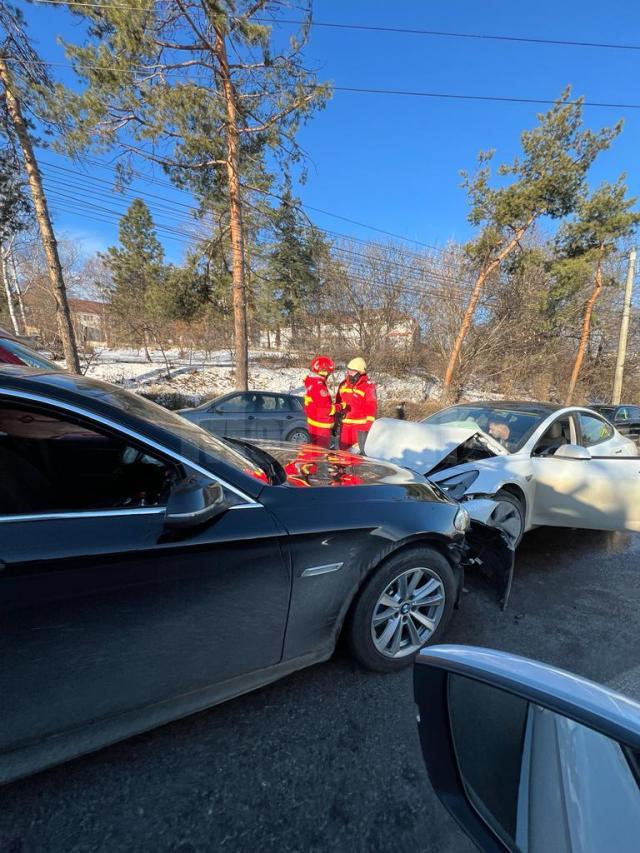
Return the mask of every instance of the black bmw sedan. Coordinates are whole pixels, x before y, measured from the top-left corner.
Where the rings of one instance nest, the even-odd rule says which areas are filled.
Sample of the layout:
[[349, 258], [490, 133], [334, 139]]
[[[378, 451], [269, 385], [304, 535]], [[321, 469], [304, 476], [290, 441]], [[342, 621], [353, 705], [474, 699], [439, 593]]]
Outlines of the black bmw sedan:
[[114, 386], [66, 374], [4, 365], [0, 372], [0, 783], [223, 701], [330, 656], [342, 634], [362, 665], [387, 672], [409, 664], [418, 648], [441, 637], [459, 595], [466, 548], [467, 512], [423, 478], [392, 465], [307, 446], [258, 447], [241, 441], [221, 441], [175, 414]]

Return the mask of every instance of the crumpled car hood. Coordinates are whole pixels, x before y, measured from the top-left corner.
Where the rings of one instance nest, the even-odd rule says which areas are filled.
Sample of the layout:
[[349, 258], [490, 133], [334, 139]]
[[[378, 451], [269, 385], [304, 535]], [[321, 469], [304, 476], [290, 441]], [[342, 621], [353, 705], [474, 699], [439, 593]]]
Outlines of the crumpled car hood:
[[475, 437], [493, 456], [508, 455], [508, 451], [497, 441], [474, 425], [468, 426], [458, 426], [411, 422], [388, 418], [380, 418], [373, 423], [366, 440], [364, 450], [367, 457], [374, 459], [381, 459], [426, 475], [459, 447]]

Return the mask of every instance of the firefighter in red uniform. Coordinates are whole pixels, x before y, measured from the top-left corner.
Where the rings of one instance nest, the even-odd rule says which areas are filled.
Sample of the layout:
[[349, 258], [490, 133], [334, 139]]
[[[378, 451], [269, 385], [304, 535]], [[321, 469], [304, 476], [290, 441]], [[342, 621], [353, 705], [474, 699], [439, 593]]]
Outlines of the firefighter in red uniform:
[[346, 377], [340, 385], [336, 397], [336, 408], [345, 413], [342, 419], [339, 445], [341, 449], [347, 449], [354, 445], [358, 445], [362, 449], [365, 438], [376, 416], [377, 408], [377, 398], [375, 384], [367, 377], [367, 367], [363, 358], [357, 357], [350, 361], [347, 367]]
[[304, 405], [310, 439], [312, 443], [326, 448], [330, 447], [332, 432], [334, 426], [336, 409], [327, 386], [327, 378], [335, 369], [335, 364], [331, 359], [325, 356], [317, 356], [311, 363], [312, 374], [305, 379], [305, 391]]

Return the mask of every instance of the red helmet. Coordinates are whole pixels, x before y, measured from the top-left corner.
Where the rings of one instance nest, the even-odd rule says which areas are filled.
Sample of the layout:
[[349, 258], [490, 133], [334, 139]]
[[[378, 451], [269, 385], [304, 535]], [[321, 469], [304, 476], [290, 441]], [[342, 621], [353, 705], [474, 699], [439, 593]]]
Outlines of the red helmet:
[[332, 359], [326, 356], [316, 356], [311, 363], [311, 371], [317, 374], [325, 373], [329, 374], [335, 371], [335, 364]]

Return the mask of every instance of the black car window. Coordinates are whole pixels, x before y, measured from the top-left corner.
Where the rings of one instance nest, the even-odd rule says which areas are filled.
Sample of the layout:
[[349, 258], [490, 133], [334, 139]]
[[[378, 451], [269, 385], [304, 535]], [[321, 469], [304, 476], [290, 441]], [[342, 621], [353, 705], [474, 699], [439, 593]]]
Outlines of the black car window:
[[92, 424], [65, 419], [47, 408], [0, 404], [0, 515], [121, 509], [164, 506], [172, 485], [178, 477], [177, 469], [171, 464], [118, 436], [96, 429]]
[[142, 397], [113, 385], [83, 377], [80, 384], [77, 377], [58, 374], [52, 380], [60, 390], [77, 391], [79, 383], [84, 397], [109, 406], [118, 410], [112, 414], [117, 417], [119, 412], [132, 415], [164, 430], [184, 442], [182, 452], [195, 460], [203, 453], [252, 476], [255, 469], [255, 462], [239, 448], [233, 447], [180, 415]]
[[288, 398], [290, 403], [292, 411], [298, 411], [302, 412], [304, 409], [304, 401], [302, 397], [295, 396], [291, 396]]
[[591, 447], [613, 437], [614, 433], [613, 427], [604, 420], [594, 415], [588, 415], [580, 412], [579, 417], [581, 432], [581, 445], [587, 448]]
[[631, 406], [633, 407], [627, 407], [627, 412], [628, 410], [629, 414], [630, 419], [640, 419], [640, 407], [635, 407]]
[[624, 407], [621, 407], [616, 410], [615, 420], [620, 421], [625, 421], [629, 419], [629, 414], [628, 409]]

